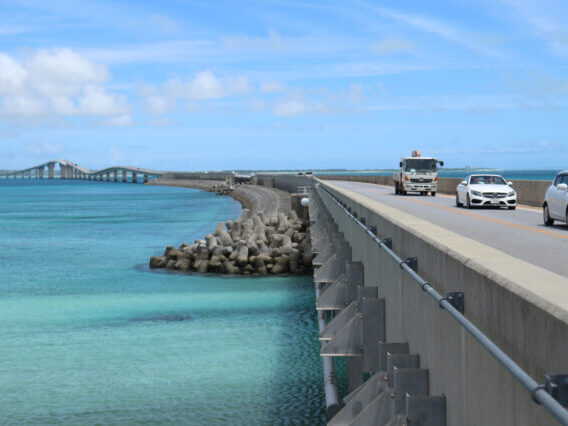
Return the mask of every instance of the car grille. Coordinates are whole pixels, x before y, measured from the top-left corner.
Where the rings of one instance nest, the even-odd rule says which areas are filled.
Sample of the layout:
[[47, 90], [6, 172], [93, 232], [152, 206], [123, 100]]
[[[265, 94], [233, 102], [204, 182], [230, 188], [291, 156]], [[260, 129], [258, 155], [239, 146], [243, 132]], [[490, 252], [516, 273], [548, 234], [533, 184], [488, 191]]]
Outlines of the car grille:
[[484, 197], [489, 198], [504, 198], [508, 195], [505, 193], [488, 192], [484, 192], [483, 195]]
[[432, 179], [416, 178], [412, 178], [411, 177], [410, 182], [415, 183], [431, 183], [432, 181]]

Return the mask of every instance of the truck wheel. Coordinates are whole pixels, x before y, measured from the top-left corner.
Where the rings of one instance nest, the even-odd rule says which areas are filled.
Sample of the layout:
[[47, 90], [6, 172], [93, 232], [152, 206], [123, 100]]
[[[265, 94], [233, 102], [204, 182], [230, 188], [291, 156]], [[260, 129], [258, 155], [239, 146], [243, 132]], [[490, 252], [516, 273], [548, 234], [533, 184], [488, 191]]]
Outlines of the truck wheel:
[[458, 193], [456, 193], [456, 199], [455, 204], [456, 202], [456, 207], [462, 207], [462, 204], [460, 203]]
[[432, 191], [431, 194], [431, 196], [436, 196], [436, 192]]
[[395, 195], [399, 195], [400, 193], [399, 189], [398, 184], [397, 182], [394, 182]]
[[554, 224], [554, 220], [550, 217], [548, 205], [546, 204], [544, 204], [543, 209], [543, 220], [545, 225], [547, 226], [551, 226]]

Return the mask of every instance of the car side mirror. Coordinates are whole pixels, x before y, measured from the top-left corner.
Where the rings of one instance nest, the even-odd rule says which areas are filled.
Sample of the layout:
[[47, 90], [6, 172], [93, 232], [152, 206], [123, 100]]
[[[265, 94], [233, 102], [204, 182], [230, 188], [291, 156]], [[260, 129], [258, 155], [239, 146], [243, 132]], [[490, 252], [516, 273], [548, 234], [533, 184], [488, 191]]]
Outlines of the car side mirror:
[[561, 191], [567, 191], [568, 189], [568, 185], [564, 183], [560, 183], [562, 184], [558, 184], [557, 189]]
[[463, 182], [462, 180], [460, 184], [463, 185], [467, 185], [467, 181], [463, 180]]
[[513, 182], [510, 181], [506, 184], [508, 184], [508, 186], [513, 186]]

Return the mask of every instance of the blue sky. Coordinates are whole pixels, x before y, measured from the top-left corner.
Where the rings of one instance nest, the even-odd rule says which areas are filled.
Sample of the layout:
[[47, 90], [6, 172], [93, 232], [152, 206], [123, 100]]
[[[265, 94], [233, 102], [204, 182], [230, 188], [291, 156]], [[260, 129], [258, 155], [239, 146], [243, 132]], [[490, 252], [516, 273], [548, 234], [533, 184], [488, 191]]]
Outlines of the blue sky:
[[516, 169], [568, 168], [568, 3], [563, 0], [495, 0], [331, 2], [273, 1], [232, 2], [189, 0], [150, 2], [0, 1], [0, 168], [19, 168], [55, 158], [66, 158], [92, 169], [117, 164], [176, 170], [320, 168], [378, 169], [395, 167], [399, 158], [415, 149], [445, 160], [446, 167], [490, 167]]

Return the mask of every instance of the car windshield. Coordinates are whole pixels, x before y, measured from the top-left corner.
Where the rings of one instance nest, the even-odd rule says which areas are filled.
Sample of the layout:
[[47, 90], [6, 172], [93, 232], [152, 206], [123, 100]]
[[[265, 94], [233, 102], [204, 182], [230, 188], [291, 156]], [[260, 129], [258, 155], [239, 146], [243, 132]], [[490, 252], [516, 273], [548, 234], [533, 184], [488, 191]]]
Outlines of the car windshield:
[[480, 175], [478, 176], [471, 176], [470, 181], [470, 185], [477, 184], [487, 184], [506, 185], [506, 183], [502, 177], [501, 176], [489, 175]]
[[407, 159], [406, 164], [405, 171], [409, 172], [413, 171], [418, 172], [433, 172], [437, 171], [437, 164], [436, 160], [432, 159], [423, 159], [417, 158], [415, 159]]

